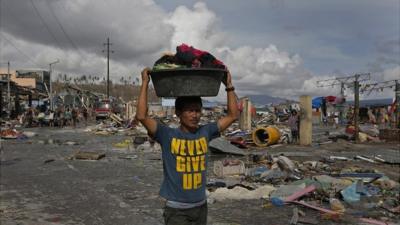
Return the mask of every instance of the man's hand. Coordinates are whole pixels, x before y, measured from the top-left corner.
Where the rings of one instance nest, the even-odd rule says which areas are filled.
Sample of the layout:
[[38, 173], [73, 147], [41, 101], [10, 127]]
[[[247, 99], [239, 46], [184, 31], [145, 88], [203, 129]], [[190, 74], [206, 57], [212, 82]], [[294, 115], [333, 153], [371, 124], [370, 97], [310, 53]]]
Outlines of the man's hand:
[[151, 70], [151, 69], [147, 67], [143, 69], [141, 73], [142, 79], [142, 84], [148, 84], [150, 80], [150, 76], [149, 74]]

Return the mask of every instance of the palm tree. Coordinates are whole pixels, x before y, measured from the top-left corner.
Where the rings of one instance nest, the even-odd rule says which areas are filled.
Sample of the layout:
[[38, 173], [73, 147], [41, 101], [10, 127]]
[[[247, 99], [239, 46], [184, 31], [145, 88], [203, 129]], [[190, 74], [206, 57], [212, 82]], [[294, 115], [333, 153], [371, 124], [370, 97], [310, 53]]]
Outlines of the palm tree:
[[87, 83], [87, 79], [86, 75], [82, 75], [81, 77], [81, 81], [84, 81], [86, 85]]

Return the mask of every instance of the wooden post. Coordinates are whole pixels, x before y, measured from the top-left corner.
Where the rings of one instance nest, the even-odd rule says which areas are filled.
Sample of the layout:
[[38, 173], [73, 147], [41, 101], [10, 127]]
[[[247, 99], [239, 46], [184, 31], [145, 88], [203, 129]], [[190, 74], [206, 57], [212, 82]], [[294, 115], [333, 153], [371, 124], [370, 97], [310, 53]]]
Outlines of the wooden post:
[[20, 114], [21, 110], [20, 108], [20, 104], [19, 100], [20, 101], [19, 94], [16, 89], [14, 104], [15, 106], [15, 113], [16, 117]]
[[3, 86], [0, 86], [0, 118], [4, 115], [2, 114], [3, 112], [3, 95], [2, 97], [3, 90]]
[[28, 97], [28, 106], [31, 107], [32, 107], [32, 94], [29, 94]]
[[359, 75], [355, 75], [354, 88], [354, 117], [355, 135], [355, 139], [356, 143], [358, 143], [360, 142], [359, 135], [359, 80], [358, 82]]
[[398, 80], [396, 80], [395, 83], [395, 101], [396, 111], [394, 112], [395, 114], [395, 124], [394, 128], [400, 129], [400, 84]]
[[300, 129], [299, 133], [300, 139], [300, 145], [311, 145], [312, 143], [312, 103], [311, 96], [300, 96]]
[[246, 130], [251, 131], [251, 104], [248, 97], [245, 97], [241, 99], [241, 101], [243, 105], [243, 109], [240, 115], [240, 117], [239, 126], [241, 130]]

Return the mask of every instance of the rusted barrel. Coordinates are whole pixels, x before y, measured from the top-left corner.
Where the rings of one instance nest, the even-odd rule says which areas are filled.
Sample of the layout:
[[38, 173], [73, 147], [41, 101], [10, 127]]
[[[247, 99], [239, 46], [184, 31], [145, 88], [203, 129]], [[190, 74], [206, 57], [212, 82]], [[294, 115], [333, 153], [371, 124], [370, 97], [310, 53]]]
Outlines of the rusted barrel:
[[263, 147], [275, 144], [279, 141], [281, 135], [280, 134], [279, 130], [275, 127], [269, 126], [270, 127], [260, 128], [256, 128], [252, 133], [252, 139], [255, 144], [260, 147]]

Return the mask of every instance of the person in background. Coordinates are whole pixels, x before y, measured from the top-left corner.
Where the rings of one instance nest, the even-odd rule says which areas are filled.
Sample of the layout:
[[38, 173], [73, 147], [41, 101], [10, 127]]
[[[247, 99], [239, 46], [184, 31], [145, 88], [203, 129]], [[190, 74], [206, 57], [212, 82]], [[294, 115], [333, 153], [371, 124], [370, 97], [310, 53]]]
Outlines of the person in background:
[[73, 107], [71, 112], [72, 120], [72, 124], [75, 129], [78, 119], [78, 109], [75, 107]]
[[45, 113], [43, 112], [39, 112], [37, 117], [40, 128], [41, 127], [44, 125], [45, 117]]
[[63, 128], [65, 124], [65, 116], [64, 109], [65, 108], [61, 107], [57, 110], [58, 126], [61, 128]]
[[72, 114], [69, 107], [68, 107], [64, 113], [64, 121], [65, 121], [64, 125], [68, 126], [71, 125]]
[[50, 110], [49, 113], [48, 117], [49, 121], [49, 125], [50, 127], [54, 127], [54, 114], [55, 114], [53, 110]]
[[373, 112], [374, 111], [369, 108], [367, 112], [369, 119], [369, 123], [374, 124], [376, 124], [376, 118]]
[[288, 126], [290, 127], [293, 141], [292, 141], [293, 143], [297, 143], [299, 139], [299, 118], [296, 110], [292, 110], [291, 114], [288, 121]]
[[32, 107], [29, 107], [29, 108], [26, 113], [27, 128], [28, 127], [32, 127], [33, 123], [34, 113], [34, 111]]
[[87, 125], [88, 115], [88, 111], [86, 107], [83, 107], [82, 110], [83, 117], [85, 124], [86, 127]]
[[148, 85], [150, 80], [148, 67], [142, 71], [142, 84], [138, 100], [136, 118], [147, 130], [149, 135], [156, 141], [160, 143], [162, 149], [163, 171], [164, 179], [160, 190], [160, 194], [166, 201], [163, 215], [165, 224], [170, 225], [207, 225], [207, 220], [206, 181], [207, 155], [209, 142], [227, 128], [237, 119], [238, 115], [237, 101], [232, 82], [230, 73], [228, 72], [226, 81], [227, 101], [227, 115], [215, 122], [200, 126], [199, 124], [202, 110], [202, 101], [200, 97], [178, 97], [175, 102], [175, 111], [180, 120], [180, 126], [177, 128], [171, 128], [148, 116]]

